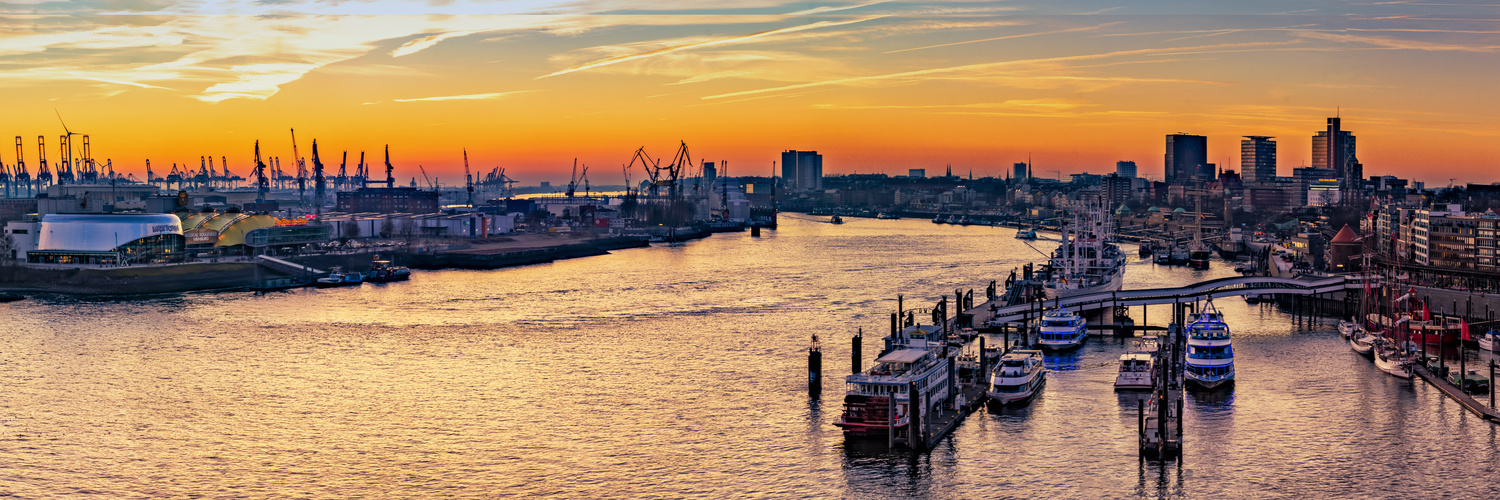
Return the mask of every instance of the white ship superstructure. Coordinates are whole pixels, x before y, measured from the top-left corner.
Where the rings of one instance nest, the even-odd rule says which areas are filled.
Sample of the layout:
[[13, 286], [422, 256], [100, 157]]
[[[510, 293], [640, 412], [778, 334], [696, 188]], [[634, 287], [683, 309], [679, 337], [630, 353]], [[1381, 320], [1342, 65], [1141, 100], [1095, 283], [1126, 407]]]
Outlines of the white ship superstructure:
[[1072, 206], [1073, 218], [1062, 230], [1062, 243], [1053, 253], [1047, 265], [1047, 275], [1044, 286], [1048, 298], [1066, 297], [1097, 292], [1117, 291], [1121, 289], [1127, 256], [1113, 243], [1115, 223], [1107, 208], [1101, 202], [1081, 202]]

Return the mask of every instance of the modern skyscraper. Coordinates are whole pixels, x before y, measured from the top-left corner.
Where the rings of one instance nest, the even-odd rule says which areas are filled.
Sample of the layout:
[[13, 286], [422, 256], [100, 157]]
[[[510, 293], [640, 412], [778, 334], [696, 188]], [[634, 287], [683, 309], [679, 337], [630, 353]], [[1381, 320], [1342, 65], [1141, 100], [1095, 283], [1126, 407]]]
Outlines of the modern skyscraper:
[[798, 157], [798, 152], [794, 150], [788, 150], [781, 153], [781, 185], [789, 190], [796, 189]]
[[1013, 178], [1018, 181], [1027, 179], [1029, 176], [1027, 172], [1028, 171], [1028, 167], [1027, 163], [1021, 162], [1016, 162], [1013, 166], [1014, 171]]
[[1313, 138], [1313, 167], [1333, 170], [1340, 183], [1341, 190], [1349, 190], [1358, 189], [1362, 184], [1362, 167], [1359, 163], [1356, 154], [1356, 138], [1352, 133], [1341, 129], [1341, 119], [1337, 117], [1327, 118], [1327, 129], [1319, 132]]
[[805, 151], [787, 150], [782, 153], [782, 183], [790, 189], [804, 191], [822, 189], [822, 156], [815, 151]]
[[1137, 167], [1135, 161], [1117, 161], [1116, 168], [1116, 174], [1120, 177], [1135, 179], [1137, 175]]
[[1201, 181], [1213, 180], [1215, 174], [1212, 165], [1207, 162], [1206, 145], [1206, 137], [1188, 134], [1172, 134], [1166, 136], [1165, 169], [1166, 182], [1170, 184], [1189, 184]]
[[1241, 142], [1241, 157], [1242, 179], [1246, 182], [1253, 183], [1274, 180], [1276, 176], [1277, 159], [1277, 143], [1269, 136], [1243, 136], [1247, 138]]

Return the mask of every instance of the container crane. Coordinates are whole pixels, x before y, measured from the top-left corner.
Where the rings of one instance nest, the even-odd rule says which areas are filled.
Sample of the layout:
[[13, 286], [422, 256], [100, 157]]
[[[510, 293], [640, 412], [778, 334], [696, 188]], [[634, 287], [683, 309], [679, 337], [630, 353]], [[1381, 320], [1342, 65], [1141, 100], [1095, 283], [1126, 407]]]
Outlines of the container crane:
[[467, 198], [467, 202], [470, 208], [474, 208], [474, 186], [473, 177], [470, 172], [470, 168], [465, 147], [463, 154], [465, 171]]
[[[84, 177], [87, 182], [96, 182], [102, 172], [92, 156], [89, 135], [83, 133], [82, 138], [83, 140], [81, 154], [81, 160], [77, 159], [74, 160], [75, 165], [81, 162], [82, 165], [85, 170]], [[71, 150], [71, 138], [69, 142]]]
[[324, 167], [320, 160], [317, 147], [316, 139], [314, 139], [312, 146], [312, 161], [314, 169], [315, 195], [316, 200], [315, 205], [319, 212], [326, 202], [326, 180], [324, 174]]
[[150, 160], [146, 158], [145, 162], [146, 166], [146, 183], [154, 185], [157, 179], [153, 174], [150, 164]]
[[36, 191], [39, 192], [53, 181], [53, 176], [48, 166], [45, 156], [45, 136], [38, 136], [38, 150], [39, 154], [38, 167], [38, 173], [36, 177], [36, 182], [37, 186]]
[[266, 164], [262, 161], [257, 139], [255, 143], [254, 156], [255, 165], [254, 174], [256, 176], [257, 192], [257, 203], [264, 202], [269, 190], [269, 185], [265, 174]]
[[76, 183], [80, 176], [76, 176], [69, 157], [69, 137], [71, 133], [67, 135], [63, 135], [59, 137], [59, 157], [60, 161], [52, 165], [52, 168], [55, 172], [56, 183], [60, 185], [65, 184]]
[[342, 191], [347, 189], [348, 178], [346, 172], [348, 153], [347, 151], [343, 151], [342, 158], [338, 175], [335, 180], [336, 190]]
[[20, 187], [26, 187], [29, 195], [30, 193], [30, 184], [31, 178], [25, 166], [23, 151], [23, 141], [21, 136], [16, 136], [15, 144], [16, 142], [17, 161], [13, 175], [13, 181], [17, 186], [16, 190], [19, 194]]
[[387, 143], [385, 146], [385, 162], [387, 177], [387, 189], [394, 189], [393, 165], [390, 163], [389, 152], [389, 147]]
[[639, 160], [650, 181], [651, 196], [656, 196], [659, 184], [660, 186], [659, 176], [661, 169], [659, 165], [659, 160], [652, 159], [644, 150], [643, 146], [636, 151], [627, 167], [632, 166]]
[[10, 167], [4, 164], [3, 161], [0, 161], [0, 184], [3, 184], [4, 188], [4, 198], [11, 198], [11, 178]]

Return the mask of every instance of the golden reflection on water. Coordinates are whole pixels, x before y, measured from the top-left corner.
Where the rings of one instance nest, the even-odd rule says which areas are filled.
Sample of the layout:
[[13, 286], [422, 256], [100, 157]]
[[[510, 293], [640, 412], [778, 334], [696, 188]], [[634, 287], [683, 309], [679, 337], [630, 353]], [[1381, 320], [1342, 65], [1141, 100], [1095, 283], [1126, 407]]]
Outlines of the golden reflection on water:
[[[1284, 314], [1234, 298], [1219, 300], [1235, 333], [1240, 380], [1231, 393], [1189, 397], [1187, 455], [1181, 468], [1138, 464], [1134, 451], [1134, 400], [1112, 393], [1113, 361], [1126, 345], [1097, 337], [1050, 380], [1044, 394], [1028, 408], [975, 414], [933, 453], [915, 458], [846, 442], [835, 427], [853, 330], [866, 329], [865, 366], [874, 356], [899, 292], [911, 307], [926, 307], [955, 288], [978, 289], [1038, 256], [1005, 229], [849, 218], [841, 227], [789, 214], [778, 232], [721, 234], [680, 247], [631, 249], [604, 256], [506, 270], [419, 272], [407, 283], [269, 294], [199, 294], [128, 301], [43, 300], [1, 305], [7, 335], [0, 342], [0, 425], [0, 476], [14, 479], [2, 488], [17, 496], [173, 497], [193, 494], [234, 497], [926, 497], [1156, 497], [1348, 495], [1365, 489], [1469, 497], [1497, 496], [1493, 483], [1444, 479], [1481, 476], [1497, 467], [1495, 431], [1431, 390], [1385, 377], [1346, 349], [1330, 330], [1296, 332]], [[1222, 262], [1206, 273], [1132, 262], [1126, 287], [1168, 286], [1233, 274]], [[820, 399], [807, 398], [804, 347], [815, 332], [824, 340], [825, 389]], [[1159, 325], [1169, 311], [1153, 307], [1146, 319]]]

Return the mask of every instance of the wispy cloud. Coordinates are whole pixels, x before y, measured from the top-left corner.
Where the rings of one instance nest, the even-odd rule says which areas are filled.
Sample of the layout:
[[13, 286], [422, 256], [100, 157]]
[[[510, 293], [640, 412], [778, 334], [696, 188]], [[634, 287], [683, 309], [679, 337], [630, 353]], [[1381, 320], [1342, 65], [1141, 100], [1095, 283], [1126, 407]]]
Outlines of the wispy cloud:
[[1366, 36], [1315, 31], [1306, 31], [1298, 34], [1303, 37], [1336, 42], [1365, 44], [1374, 46], [1394, 49], [1428, 51], [1492, 52], [1500, 50], [1500, 45], [1469, 45], [1431, 42], [1385, 37]]
[[949, 43], [888, 51], [884, 53], [890, 54], [920, 50], [969, 44], [1046, 35], [1092, 31], [1098, 30], [1107, 27], [1121, 24], [1121, 22], [1112, 22], [1093, 26], [1070, 28], [1040, 32], [1019, 34]]
[[789, 13], [785, 15], [810, 15], [854, 9], [886, 3], [889, 0], [878, 0], [859, 4], [838, 6], [824, 6]]
[[538, 77], [540, 79], [626, 62], [636, 61], [687, 50], [744, 43], [767, 37], [815, 29], [840, 26], [880, 19], [881, 16], [868, 16], [856, 19], [840, 21], [825, 21], [760, 32], [747, 35], [720, 38], [697, 42], [670, 46], [650, 51], [607, 58], [573, 66], [566, 69]]
[[1153, 55], [1190, 50], [1202, 53], [1206, 51], [1254, 47], [1266, 47], [1286, 44], [1291, 42], [1255, 42], [1251, 43], [1223, 44], [1194, 47], [1153, 48], [1080, 55], [1006, 61], [945, 67], [903, 72], [838, 79], [735, 92], [706, 96], [702, 98], [708, 100], [796, 90], [835, 85], [852, 85], [894, 81], [917, 81], [936, 78], [944, 78], [958, 74], [982, 72], [1010, 69], [1020, 69], [1030, 66], [1077, 61], [1144, 55]]
[[474, 100], [497, 99], [504, 97], [522, 93], [531, 92], [529, 91], [513, 91], [509, 92], [488, 93], [463, 95], [427, 97], [421, 98], [394, 99], [393, 102], [410, 102], [433, 101], [464, 100]]
[[391, 57], [400, 57], [422, 51], [435, 45], [446, 39], [478, 33], [478, 31], [457, 31], [455, 32], [449, 32], [432, 35], [409, 41], [392, 51]]

